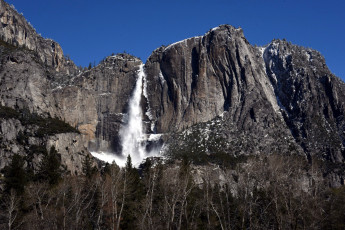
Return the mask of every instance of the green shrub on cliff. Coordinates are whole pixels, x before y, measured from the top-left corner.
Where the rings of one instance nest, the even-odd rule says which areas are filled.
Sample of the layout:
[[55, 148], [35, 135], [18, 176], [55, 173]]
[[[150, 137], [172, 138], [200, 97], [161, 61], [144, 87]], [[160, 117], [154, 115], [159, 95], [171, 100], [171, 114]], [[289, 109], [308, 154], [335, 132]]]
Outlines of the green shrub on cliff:
[[[30, 125], [39, 126], [35, 134], [38, 137], [42, 137], [46, 135], [52, 135], [60, 133], [71, 133], [69, 132], [79, 133], [79, 131], [67, 123], [57, 118], [53, 118], [49, 116], [48, 117], [44, 117], [35, 113], [31, 113], [28, 109], [23, 109], [18, 111], [9, 107], [4, 106], [0, 106], [0, 118], [7, 119], [19, 119], [23, 126]], [[21, 136], [19, 141], [23, 141]]]

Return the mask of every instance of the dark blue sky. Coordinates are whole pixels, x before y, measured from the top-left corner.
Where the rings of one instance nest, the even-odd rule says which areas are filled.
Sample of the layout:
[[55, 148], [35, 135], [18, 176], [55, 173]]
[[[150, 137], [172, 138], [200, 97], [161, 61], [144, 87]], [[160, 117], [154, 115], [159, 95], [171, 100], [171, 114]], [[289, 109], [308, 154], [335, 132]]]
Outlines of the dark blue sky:
[[162, 45], [166, 45], [193, 36], [202, 35], [210, 29], [221, 24], [228, 24], [243, 28], [245, 36], [251, 44], [265, 45], [275, 38], [286, 39], [292, 43], [319, 50], [325, 57], [328, 65], [332, 72], [345, 80], [345, 44], [345, 1], [341, 0], [245, 0], [183, 0], [100, 0], [96, 1], [80, 0], [8, 0], [9, 3], [14, 5], [18, 11], [23, 13], [26, 18], [43, 37], [52, 38], [61, 44], [65, 54], [69, 54], [72, 60], [78, 65], [86, 66], [91, 62], [96, 64], [102, 59], [112, 53], [117, 53], [125, 51], [139, 57], [145, 61], [152, 51]]

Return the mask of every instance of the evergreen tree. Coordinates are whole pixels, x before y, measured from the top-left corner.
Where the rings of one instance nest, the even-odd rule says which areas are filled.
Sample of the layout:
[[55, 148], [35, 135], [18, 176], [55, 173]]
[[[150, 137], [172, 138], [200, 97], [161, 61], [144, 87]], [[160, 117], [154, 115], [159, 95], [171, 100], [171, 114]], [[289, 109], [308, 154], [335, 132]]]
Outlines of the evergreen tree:
[[12, 160], [10, 164], [4, 168], [5, 182], [5, 191], [9, 193], [11, 189], [16, 190], [17, 194], [21, 194], [24, 192], [25, 186], [27, 183], [27, 179], [26, 172], [24, 168], [24, 164], [25, 164], [23, 157], [17, 154], [12, 155]]
[[[102, 170], [101, 171], [102, 175], [108, 174], [106, 175], [111, 175], [111, 167], [112, 165], [108, 163], [105, 163], [105, 164]], [[116, 164], [114, 162], [113, 160], [113, 164]]]
[[130, 154], [127, 156], [127, 160], [126, 163], [125, 168], [127, 172], [131, 172], [133, 168], [132, 162]]
[[38, 179], [42, 181], [46, 181], [51, 185], [56, 185], [60, 180], [62, 176], [63, 171], [60, 168], [61, 164], [61, 160], [59, 156], [57, 151], [54, 146], [52, 146], [48, 154], [44, 155], [44, 156], [39, 166]]
[[97, 169], [96, 168], [92, 166], [92, 161], [89, 155], [87, 155], [83, 161], [82, 164], [82, 170], [85, 175], [87, 178], [91, 178], [97, 171]]
[[124, 229], [135, 229], [135, 228], [137, 221], [137, 217], [135, 214], [136, 209], [137, 211], [138, 205], [142, 199], [143, 195], [143, 188], [138, 171], [134, 166], [133, 168], [131, 157], [132, 156], [128, 155], [125, 167], [125, 180], [127, 184], [126, 189], [126, 201], [124, 207], [123, 213], [123, 217], [121, 223], [121, 228]]

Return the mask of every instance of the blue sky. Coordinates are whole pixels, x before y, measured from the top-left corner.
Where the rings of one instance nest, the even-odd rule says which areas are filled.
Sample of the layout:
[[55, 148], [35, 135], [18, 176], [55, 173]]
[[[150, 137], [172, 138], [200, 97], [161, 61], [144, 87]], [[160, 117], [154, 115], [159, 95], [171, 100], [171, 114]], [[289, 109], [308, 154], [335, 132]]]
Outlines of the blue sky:
[[212, 28], [222, 24], [228, 24], [238, 27], [242, 27], [245, 35], [251, 44], [265, 45], [275, 38], [286, 39], [293, 43], [318, 50], [325, 56], [327, 64], [333, 73], [345, 80], [345, 18], [345, 1], [341, 0], [237, 0], [207, 0], [144, 0], [100, 0], [96, 1], [84, 0], [8, 0], [7, 2], [14, 5], [18, 11], [23, 13], [26, 18], [42, 36], [56, 40], [77, 65], [86, 66], [91, 62], [96, 64], [105, 57], [113, 53], [126, 52], [141, 58], [144, 62], [154, 49], [189, 37], [202, 35]]

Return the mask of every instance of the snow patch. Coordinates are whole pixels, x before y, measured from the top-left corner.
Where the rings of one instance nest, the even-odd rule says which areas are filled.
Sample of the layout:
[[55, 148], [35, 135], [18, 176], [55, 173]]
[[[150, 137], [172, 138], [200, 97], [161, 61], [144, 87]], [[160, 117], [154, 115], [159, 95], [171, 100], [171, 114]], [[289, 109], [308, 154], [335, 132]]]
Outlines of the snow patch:
[[59, 90], [63, 88], [61, 85], [58, 85], [56, 88], [52, 89], [52, 91]]
[[162, 86], [163, 86], [166, 81], [163, 76], [162, 72], [160, 71], [158, 76], [159, 76], [160, 81]]
[[115, 55], [107, 57], [109, 58], [118, 60], [133, 61], [140, 61], [140, 59], [134, 58], [125, 58], [118, 54]]
[[268, 49], [269, 48], [268, 50], [270, 53], [271, 54], [274, 56], [278, 56], [279, 52], [279, 44], [275, 42], [273, 42], [269, 45]]
[[261, 52], [261, 57], [264, 58], [264, 54], [267, 47], [268, 46], [264, 46], [262, 47], [258, 47], [260, 54]]
[[312, 54], [310, 50], [305, 50], [304, 53], [307, 58], [307, 59], [309, 62], [313, 60]]
[[218, 26], [213, 28], [209, 31], [214, 31], [220, 29], [220, 27]]
[[171, 44], [166, 47], [165, 47], [164, 51], [166, 51], [170, 49], [172, 47], [178, 44], [180, 44], [184, 43], [186, 45], [187, 45], [186, 42], [189, 40], [194, 39], [198, 39], [204, 37], [202, 36], [196, 36], [194, 37], [189, 38], [176, 42]]

